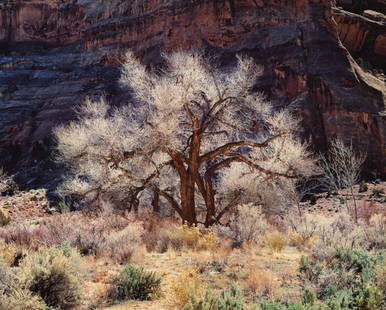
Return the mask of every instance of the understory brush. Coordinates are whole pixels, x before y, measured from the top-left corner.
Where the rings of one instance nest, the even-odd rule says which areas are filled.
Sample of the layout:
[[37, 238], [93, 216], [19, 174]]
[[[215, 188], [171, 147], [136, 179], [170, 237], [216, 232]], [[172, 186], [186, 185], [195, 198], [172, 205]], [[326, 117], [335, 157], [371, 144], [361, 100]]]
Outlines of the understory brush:
[[181, 310], [247, 310], [248, 308], [244, 303], [241, 290], [235, 285], [233, 285], [227, 290], [223, 290], [218, 296], [209, 291], [202, 295], [197, 295], [191, 294], [190, 298], [188, 302]]
[[149, 300], [158, 296], [159, 296], [160, 292], [161, 278], [157, 276], [154, 272], [149, 272], [144, 270], [143, 268], [130, 265], [128, 265], [123, 268], [118, 277], [114, 278], [112, 285], [113, 285], [109, 295], [111, 300], [115, 301], [130, 300], [130, 299], [137, 300]]
[[5, 310], [9, 309], [16, 310], [41, 310], [54, 309], [67, 310], [78, 309], [82, 302], [82, 294], [80, 289], [82, 260], [77, 252], [73, 249], [69, 247], [60, 248], [42, 249], [37, 252], [28, 254], [22, 259], [19, 267], [12, 267], [5, 265], [0, 265], [0, 308]]
[[377, 281], [376, 275], [384, 264], [384, 251], [379, 251], [374, 253], [361, 249], [337, 249], [332, 257], [326, 259], [302, 258], [300, 270], [305, 280], [305, 284], [315, 289], [318, 300], [324, 304], [326, 309], [339, 309], [377, 310], [381, 309], [385, 306], [386, 296], [382, 290], [382, 286]]
[[18, 247], [35, 251], [43, 247], [55, 247], [67, 243], [73, 247], [78, 249], [81, 254], [108, 258], [115, 262], [122, 263], [127, 263], [140, 251], [143, 244], [142, 237], [144, 231], [141, 222], [133, 222], [122, 216], [116, 215], [102, 215], [98, 217], [88, 217], [80, 213], [57, 215], [40, 221], [34, 224], [25, 222], [17, 223], [0, 228], [0, 237], [5, 243], [17, 245]]
[[334, 255], [336, 249], [343, 248], [355, 249], [360, 248], [369, 250], [386, 249], [386, 217], [381, 214], [373, 214], [370, 218], [368, 224], [364, 221], [355, 222], [351, 216], [345, 212], [341, 212], [334, 216], [329, 218], [321, 215], [311, 215], [289, 219], [289, 236], [290, 244], [295, 246], [302, 250], [309, 250], [312, 256], [322, 260], [330, 257]]
[[165, 228], [161, 229], [159, 238], [158, 249], [161, 253], [166, 251], [170, 248], [178, 251], [184, 249], [190, 249], [198, 251], [201, 250], [213, 250], [217, 243], [217, 238], [214, 232], [210, 229], [202, 228], [193, 226], [183, 225], [175, 225]]
[[234, 248], [243, 244], [241, 243], [249, 243], [262, 244], [264, 240], [264, 236], [273, 229], [266, 219], [261, 206], [257, 206], [253, 204], [244, 204], [237, 206], [236, 211], [231, 214], [226, 226], [222, 225], [215, 225], [213, 228], [217, 235], [224, 238], [228, 238], [233, 241]]

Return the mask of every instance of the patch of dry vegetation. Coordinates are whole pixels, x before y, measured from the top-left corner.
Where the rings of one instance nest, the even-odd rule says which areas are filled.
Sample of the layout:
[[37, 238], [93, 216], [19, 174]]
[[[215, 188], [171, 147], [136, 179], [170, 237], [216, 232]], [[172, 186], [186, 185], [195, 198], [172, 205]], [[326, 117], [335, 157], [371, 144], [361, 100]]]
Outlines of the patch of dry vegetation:
[[[246, 238], [240, 243], [233, 240], [218, 227], [214, 230], [203, 227], [191, 227], [176, 223], [173, 219], [161, 218], [146, 214], [129, 217], [113, 214], [92, 217], [81, 213], [71, 213], [53, 216], [33, 223], [14, 223], [0, 229], [0, 274], [8, 279], [12, 277], [13, 288], [2, 289], [4, 299], [16, 309], [43, 309], [44, 304], [61, 302], [66, 309], [87, 309], [91, 307], [107, 307], [118, 300], [122, 302], [135, 296], [152, 300], [144, 302], [134, 301], [129, 303], [145, 309], [180, 309], [186, 306], [193, 307], [195, 302], [220, 302], [224, 287], [230, 287], [235, 283], [242, 288], [238, 299], [245, 306], [252, 306], [269, 299], [287, 302], [300, 302], [304, 284], [299, 271], [307, 268], [307, 280], [318, 275], [317, 289], [334, 285], [348, 286], [350, 274], [340, 274], [330, 269], [323, 277], [317, 274], [317, 267], [309, 267], [300, 259], [303, 254], [311, 260], [329, 262], [344, 258], [336, 258], [337, 250], [364, 251], [368, 249], [384, 249], [384, 230], [386, 222], [383, 215], [374, 215], [370, 221], [356, 224], [353, 218], [343, 213], [332, 218], [309, 216], [292, 218], [286, 226], [272, 227], [263, 213], [256, 212], [260, 227], [254, 226], [257, 233], [253, 238]], [[130, 287], [127, 280], [117, 281], [124, 263], [140, 264], [145, 270], [162, 278], [157, 294], [146, 295], [141, 285]], [[374, 266], [374, 283], [380, 292], [384, 292], [385, 262]], [[139, 276], [141, 267], [125, 272], [125, 277], [138, 277], [146, 286], [147, 278]], [[49, 288], [55, 285], [58, 295], [53, 300]], [[118, 282], [125, 286], [124, 290], [116, 288]], [[155, 278], [149, 277], [149, 283], [158, 283]], [[15, 302], [22, 303], [28, 308], [21, 307]], [[121, 309], [118, 304], [111, 309]], [[236, 223], [223, 227], [228, 229]], [[84, 266], [80, 270], [73, 266]], [[138, 294], [132, 292], [136, 289], [140, 290]], [[245, 227], [237, 227], [238, 232]]]

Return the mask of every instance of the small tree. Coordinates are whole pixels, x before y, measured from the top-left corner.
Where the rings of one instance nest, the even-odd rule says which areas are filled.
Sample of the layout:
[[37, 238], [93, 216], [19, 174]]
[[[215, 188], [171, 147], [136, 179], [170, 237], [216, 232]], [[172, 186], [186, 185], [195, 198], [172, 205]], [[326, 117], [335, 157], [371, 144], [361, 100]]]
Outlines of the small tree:
[[328, 153], [320, 158], [320, 166], [322, 173], [320, 181], [326, 190], [337, 190], [349, 188], [354, 204], [355, 221], [358, 222], [358, 215], [356, 202], [352, 187], [359, 182], [361, 168], [366, 158], [366, 154], [357, 153], [354, 149], [352, 144], [346, 146], [341, 139], [337, 138], [331, 141]]
[[72, 173], [62, 187], [64, 191], [79, 194], [92, 200], [109, 199], [136, 207], [143, 192], [154, 193], [153, 208], [158, 200], [157, 195], [165, 201], [189, 224], [196, 224], [198, 210], [203, 210], [205, 215], [204, 224], [210, 225], [220, 220], [223, 215], [239, 202], [266, 201], [275, 193], [285, 191], [287, 181], [309, 173], [313, 168], [313, 161], [303, 144], [296, 139], [296, 132], [299, 122], [285, 109], [274, 111], [271, 104], [260, 94], [251, 92], [256, 79], [261, 72], [252, 59], [238, 56], [236, 67], [223, 73], [208, 63], [205, 58], [198, 54], [177, 53], [164, 56], [166, 67], [162, 72], [149, 72], [129, 51], [123, 66], [121, 83], [132, 88], [135, 104], [119, 108], [110, 108], [104, 101], [96, 102], [87, 101], [79, 110], [79, 119], [56, 130], [60, 158], [72, 167]]

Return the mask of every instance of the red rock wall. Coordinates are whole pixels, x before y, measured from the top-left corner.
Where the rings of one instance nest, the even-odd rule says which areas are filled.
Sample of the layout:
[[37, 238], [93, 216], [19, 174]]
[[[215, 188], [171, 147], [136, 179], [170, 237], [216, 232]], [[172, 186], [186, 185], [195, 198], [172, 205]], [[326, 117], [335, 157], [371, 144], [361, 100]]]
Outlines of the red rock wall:
[[[12, 113], [13, 118], [0, 119], [0, 124], [8, 130], [0, 141], [0, 146], [18, 145], [17, 152], [30, 154], [37, 143], [42, 145], [55, 123], [52, 118], [69, 118], [69, 109], [87, 94], [102, 91], [110, 95], [113, 101], [121, 100], [116, 87], [111, 84], [118, 76], [113, 74], [116, 56], [128, 48], [133, 48], [148, 63], [158, 62], [160, 52], [179, 49], [204, 48], [218, 55], [223, 64], [231, 61], [237, 52], [248, 53], [264, 66], [265, 72], [257, 85], [279, 106], [297, 102], [304, 118], [304, 131], [306, 136], [310, 135], [320, 150], [324, 150], [329, 140], [338, 135], [352, 141], [368, 154], [367, 169], [386, 174], [386, 151], [385, 147], [386, 121], [382, 113], [385, 109], [385, 84], [361, 71], [342, 44], [337, 33], [346, 35], [345, 43], [352, 52], [363, 48], [370, 30], [362, 29], [360, 24], [348, 29], [346, 19], [332, 10], [331, 0], [188, 0], [184, 1], [148, 0], [143, 7], [133, 9], [130, 14], [112, 14], [105, 12], [98, 17], [90, 16], [90, 8], [74, 4], [55, 4], [50, 1], [16, 1], [12, 9], [0, 7], [0, 40], [7, 42], [17, 41], [44, 42], [58, 47], [63, 59], [59, 61], [42, 52], [48, 65], [41, 65], [41, 58], [15, 57], [0, 59], [0, 63], [8, 80], [5, 95], [0, 101], [0, 113]], [[27, 82], [16, 90], [9, 86], [26, 66], [29, 68]], [[78, 56], [65, 57], [65, 53], [69, 53], [68, 44], [75, 44]], [[29, 100], [35, 104], [27, 117], [23, 113]], [[39, 85], [41, 76], [59, 76], [60, 83], [45, 78]], [[68, 73], [76, 72], [77, 66], [83, 69], [82, 73], [70, 75], [71, 81], [64, 82]], [[377, 51], [383, 53], [383, 40], [376, 39]], [[61, 92], [66, 86], [70, 92], [70, 96]], [[90, 66], [100, 71], [96, 73], [90, 71]], [[17, 126], [17, 136], [11, 129]], [[61, 108], [55, 108], [59, 99]], [[39, 86], [38, 92], [34, 87], [37, 82]]]

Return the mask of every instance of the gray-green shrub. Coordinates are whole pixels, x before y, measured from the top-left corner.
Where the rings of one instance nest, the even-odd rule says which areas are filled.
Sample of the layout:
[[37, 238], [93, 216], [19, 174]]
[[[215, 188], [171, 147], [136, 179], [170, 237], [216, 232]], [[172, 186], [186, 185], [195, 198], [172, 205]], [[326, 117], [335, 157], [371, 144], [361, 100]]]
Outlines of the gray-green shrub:
[[39, 252], [28, 255], [22, 260], [18, 273], [22, 286], [28, 288], [35, 296], [39, 296], [45, 303], [49, 307], [56, 308], [62, 310], [67, 310], [78, 309], [81, 303], [81, 291], [79, 283], [79, 266], [81, 266], [81, 258], [74, 249], [65, 249], [53, 248], [40, 250]]
[[135, 300], [149, 300], [157, 296], [160, 292], [161, 278], [157, 276], [154, 272], [146, 272], [143, 268], [130, 265], [128, 265], [123, 268], [118, 277], [113, 280], [113, 286], [110, 292], [109, 297], [113, 300], [119, 301], [132, 299]]
[[181, 310], [246, 310], [247, 308], [244, 303], [240, 289], [237, 286], [233, 285], [227, 290], [223, 290], [219, 296], [214, 295], [210, 292], [208, 290], [204, 296], [197, 296], [191, 295], [189, 301]]

